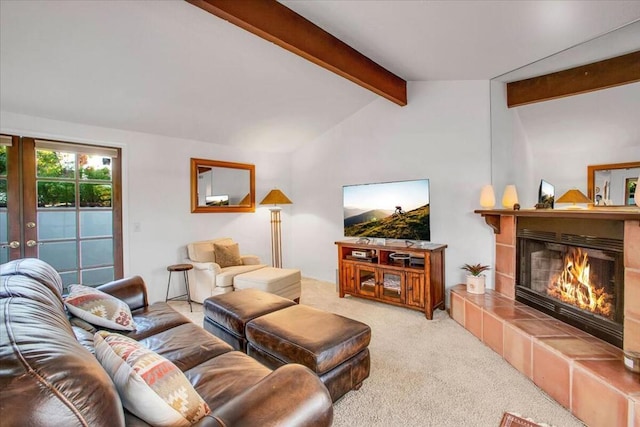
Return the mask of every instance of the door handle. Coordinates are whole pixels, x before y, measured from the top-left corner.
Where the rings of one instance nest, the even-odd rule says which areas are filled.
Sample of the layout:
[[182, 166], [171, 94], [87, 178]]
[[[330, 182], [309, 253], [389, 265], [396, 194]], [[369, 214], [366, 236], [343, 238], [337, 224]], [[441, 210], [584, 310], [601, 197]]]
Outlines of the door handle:
[[29, 240], [26, 242], [26, 246], [29, 247], [33, 247], [39, 244], [37, 243], [39, 242], [37, 242], [33, 240]]
[[1, 247], [5, 248], [8, 247], [12, 249], [16, 249], [20, 247], [20, 242], [16, 241], [11, 241], [8, 245], [4, 245]]

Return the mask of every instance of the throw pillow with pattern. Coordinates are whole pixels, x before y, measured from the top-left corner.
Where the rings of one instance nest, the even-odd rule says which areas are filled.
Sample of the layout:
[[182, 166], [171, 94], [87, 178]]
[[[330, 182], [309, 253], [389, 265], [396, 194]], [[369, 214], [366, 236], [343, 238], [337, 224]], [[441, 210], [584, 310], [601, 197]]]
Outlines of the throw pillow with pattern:
[[88, 286], [80, 285], [69, 285], [69, 294], [64, 298], [65, 305], [71, 314], [91, 324], [113, 329], [131, 331], [135, 329], [135, 324], [129, 306], [123, 301], [97, 289]]
[[125, 408], [148, 423], [155, 426], [189, 426], [210, 413], [210, 408], [195, 390], [183, 372], [168, 360], [134, 340], [119, 334], [99, 330], [94, 337], [95, 353], [97, 358], [113, 380]]
[[216, 263], [222, 268], [233, 266], [242, 265], [242, 260], [240, 254], [239, 247], [238, 243], [227, 245], [223, 245], [214, 243], [214, 250]]

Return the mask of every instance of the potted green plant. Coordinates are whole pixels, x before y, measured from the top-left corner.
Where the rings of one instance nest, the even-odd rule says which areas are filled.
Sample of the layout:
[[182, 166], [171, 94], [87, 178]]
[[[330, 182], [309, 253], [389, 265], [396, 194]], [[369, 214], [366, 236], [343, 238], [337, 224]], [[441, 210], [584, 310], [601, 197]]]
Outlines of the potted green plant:
[[486, 278], [483, 272], [491, 269], [488, 265], [478, 264], [473, 265], [471, 264], [466, 264], [460, 268], [468, 272], [466, 279], [467, 292], [475, 294], [485, 294], [485, 280]]

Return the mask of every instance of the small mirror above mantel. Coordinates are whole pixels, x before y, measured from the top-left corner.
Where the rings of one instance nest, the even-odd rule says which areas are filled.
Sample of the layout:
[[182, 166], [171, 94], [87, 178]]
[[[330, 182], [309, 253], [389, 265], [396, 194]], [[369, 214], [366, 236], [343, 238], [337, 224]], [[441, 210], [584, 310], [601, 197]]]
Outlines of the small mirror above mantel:
[[238, 163], [204, 159], [191, 158], [191, 213], [218, 213], [255, 212], [255, 166], [251, 164]]
[[591, 165], [587, 166], [587, 176], [588, 180], [587, 185], [589, 199], [593, 200], [595, 207], [635, 206], [634, 194], [637, 190], [637, 184], [640, 174], [640, 161], [611, 164]]

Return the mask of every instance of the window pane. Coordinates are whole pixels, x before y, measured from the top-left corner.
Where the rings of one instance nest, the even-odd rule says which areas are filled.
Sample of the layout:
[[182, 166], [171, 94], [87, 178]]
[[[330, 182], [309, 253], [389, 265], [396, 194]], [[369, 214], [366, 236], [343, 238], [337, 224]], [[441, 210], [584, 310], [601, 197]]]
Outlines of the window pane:
[[43, 150], [36, 150], [37, 173], [37, 177], [75, 178], [75, 153], [66, 153]]
[[89, 286], [95, 286], [103, 284], [114, 280], [114, 270], [112, 266], [107, 268], [103, 268], [87, 270], [82, 270], [82, 284]]
[[39, 258], [53, 266], [56, 270], [60, 271], [73, 270], [77, 269], [77, 259], [76, 242], [51, 242], [49, 243], [43, 243], [39, 248]]
[[80, 211], [80, 235], [82, 238], [91, 237], [101, 237], [112, 236], [112, 211]]
[[111, 158], [98, 155], [94, 155], [78, 154], [78, 162], [80, 166], [80, 178], [90, 180], [102, 180], [111, 181]]
[[7, 173], [7, 147], [5, 146], [0, 146], [0, 176], [5, 176]]
[[38, 181], [37, 186], [38, 207], [75, 207], [75, 184], [66, 182], [56, 182]]
[[7, 215], [8, 215], [6, 211], [2, 211], [1, 213], [0, 211], [0, 243], [4, 243], [3, 244], [8, 242], [8, 219]]
[[81, 241], [81, 258], [82, 268], [98, 266], [111, 265], [113, 264], [113, 239], [101, 239], [97, 240]]
[[5, 179], [0, 179], [0, 207], [7, 207], [7, 180]]
[[3, 264], [9, 261], [9, 248], [0, 248], [0, 264]]
[[80, 183], [80, 207], [111, 207], [111, 185]]
[[69, 294], [68, 293], [68, 285], [72, 284], [76, 284], [80, 283], [78, 280], [78, 274], [76, 270], [72, 272], [60, 273], [63, 285], [63, 295]]
[[38, 211], [38, 240], [72, 239], [76, 237], [76, 219], [75, 212], [71, 211]]

